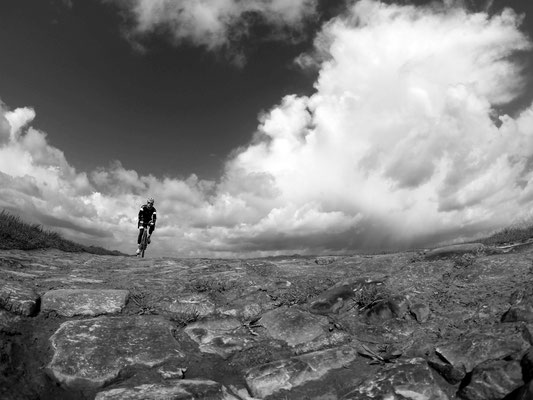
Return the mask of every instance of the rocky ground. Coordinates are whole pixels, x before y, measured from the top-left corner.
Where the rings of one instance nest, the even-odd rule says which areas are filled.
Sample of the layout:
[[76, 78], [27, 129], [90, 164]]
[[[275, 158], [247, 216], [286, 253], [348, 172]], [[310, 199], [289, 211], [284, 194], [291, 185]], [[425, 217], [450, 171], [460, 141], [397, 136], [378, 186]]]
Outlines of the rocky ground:
[[338, 257], [286, 257], [244, 260], [145, 258], [94, 255], [56, 251], [0, 251], [0, 398], [5, 399], [339, 399], [417, 399], [519, 400], [533, 399], [533, 245], [497, 249], [471, 243], [426, 252]]

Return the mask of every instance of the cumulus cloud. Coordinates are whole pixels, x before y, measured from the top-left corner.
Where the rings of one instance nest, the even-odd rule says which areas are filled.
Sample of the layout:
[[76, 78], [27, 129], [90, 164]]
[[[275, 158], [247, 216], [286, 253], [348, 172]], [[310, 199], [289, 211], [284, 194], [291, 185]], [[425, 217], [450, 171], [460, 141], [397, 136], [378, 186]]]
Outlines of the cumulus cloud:
[[242, 0], [197, 0], [193, 1], [183, 0], [103, 0], [109, 3], [116, 4], [126, 11], [131, 26], [127, 29], [127, 36], [139, 46], [139, 39], [154, 33], [164, 33], [177, 45], [184, 42], [203, 47], [211, 51], [223, 51], [237, 64], [244, 64], [244, 55], [240, 48], [242, 40], [249, 36], [254, 27], [259, 24], [269, 28], [262, 33], [262, 40], [280, 39], [297, 41], [301, 39], [306, 20], [315, 14], [317, 0]]
[[179, 249], [184, 255], [190, 249], [174, 245], [176, 227], [189, 225], [186, 215], [194, 215], [194, 208], [201, 206], [203, 197], [211, 190], [212, 183], [200, 180], [194, 176], [186, 180], [160, 179], [150, 176], [139, 176], [135, 171], [124, 168], [118, 161], [105, 168], [101, 168], [89, 173], [76, 171], [68, 162], [63, 152], [48, 143], [46, 133], [33, 128], [31, 124], [36, 115], [34, 109], [23, 107], [11, 111], [0, 102], [0, 208], [21, 215], [30, 222], [43, 224], [46, 228], [58, 231], [70, 239], [129, 252], [135, 244], [138, 207], [145, 202], [147, 196], [159, 194], [165, 198], [157, 204], [168, 214], [160, 225], [163, 235], [166, 230], [169, 243], [160, 243], [160, 248], [173, 252]]
[[140, 206], [150, 196], [156, 197], [156, 206], [161, 216], [157, 229], [158, 240], [152, 244], [151, 254], [169, 254], [185, 256], [218, 254], [212, 239], [200, 243], [197, 238], [207, 226], [219, 225], [223, 221], [234, 225], [238, 219], [238, 213], [242, 211], [240, 204], [231, 198], [216, 194], [217, 186], [216, 182], [199, 179], [195, 174], [186, 179], [170, 178], [160, 178], [150, 175], [144, 176], [116, 161], [107, 166], [88, 172], [80, 172], [70, 165], [63, 152], [48, 142], [46, 133], [31, 127], [36, 114], [33, 109], [24, 107], [10, 110], [0, 101], [0, 208], [17, 214], [32, 223], [37, 223], [61, 233], [69, 239], [92, 245], [96, 245], [128, 252], [134, 251], [136, 245], [137, 215]]
[[[346, 14], [330, 20], [316, 37], [314, 50], [299, 58], [300, 64], [319, 68], [314, 94], [307, 96], [288, 95], [259, 118], [259, 126], [249, 144], [232, 152], [220, 181], [205, 181], [193, 175], [186, 179], [143, 176], [117, 162], [91, 172], [79, 172], [69, 165], [63, 153], [46, 142], [46, 134], [30, 126], [36, 112], [26, 107], [10, 111], [0, 106], [0, 208], [19, 211], [59, 228], [71, 238], [128, 251], [134, 242], [137, 210], [148, 194], [156, 197], [156, 206], [161, 217], [152, 251], [157, 254], [176, 254], [186, 256], [257, 255], [288, 253], [352, 252], [356, 250], [427, 246], [459, 238], [472, 238], [533, 216], [533, 105], [513, 115], [497, 115], [498, 108], [522, 95], [524, 73], [513, 54], [531, 50], [531, 41], [520, 31], [520, 17], [510, 10], [492, 16], [449, 5], [422, 7], [390, 5], [368, 0], [353, 3]], [[167, 1], [152, 2], [162, 7]]]
[[[287, 248], [301, 248], [310, 243], [336, 250], [376, 247], [422, 246], [461, 237], [470, 237], [530, 217], [533, 168], [533, 128], [531, 107], [516, 116], [495, 115], [497, 107], [520, 96], [524, 81], [521, 67], [510, 57], [518, 51], [530, 51], [531, 43], [519, 29], [521, 18], [509, 9], [490, 18], [486, 13], [469, 13], [464, 8], [447, 5], [422, 7], [390, 5], [368, 0], [363, 0], [354, 4], [346, 15], [334, 19], [325, 25], [315, 42], [315, 51], [299, 58], [306, 65], [318, 65], [319, 71], [315, 94], [309, 97], [288, 96], [263, 117], [255, 140], [237, 153], [227, 166], [227, 180], [223, 186], [233, 199], [262, 212], [254, 215], [236, 228], [213, 227], [212, 237], [221, 236], [220, 229], [226, 229], [224, 245], [238, 249], [241, 242], [257, 249], [269, 247], [267, 238], [282, 238]], [[270, 196], [243, 189], [243, 183], [260, 175], [267, 184], [254, 186]], [[313, 232], [320, 233], [321, 242], [313, 239]], [[274, 240], [271, 249], [284, 246]], [[267, 207], [256, 205], [266, 201]]]

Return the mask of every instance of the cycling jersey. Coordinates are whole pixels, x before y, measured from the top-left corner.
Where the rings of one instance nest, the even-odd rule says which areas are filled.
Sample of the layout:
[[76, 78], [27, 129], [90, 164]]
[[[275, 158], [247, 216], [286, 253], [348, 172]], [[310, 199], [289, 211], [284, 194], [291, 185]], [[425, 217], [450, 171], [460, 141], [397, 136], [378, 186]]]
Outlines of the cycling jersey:
[[149, 207], [145, 204], [143, 205], [142, 205], [139, 211], [138, 217], [139, 223], [139, 227], [148, 225], [148, 224], [151, 220], [155, 226], [156, 219], [156, 215], [157, 216], [155, 207]]

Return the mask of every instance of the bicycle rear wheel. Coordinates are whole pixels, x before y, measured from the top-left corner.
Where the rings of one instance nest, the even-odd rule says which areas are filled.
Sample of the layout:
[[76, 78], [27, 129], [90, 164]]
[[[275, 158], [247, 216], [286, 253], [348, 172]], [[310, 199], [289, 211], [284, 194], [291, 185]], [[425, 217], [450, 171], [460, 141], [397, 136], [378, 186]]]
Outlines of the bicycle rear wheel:
[[147, 247], [148, 243], [148, 228], [143, 229], [143, 233], [141, 241], [141, 257], [144, 258], [145, 251]]

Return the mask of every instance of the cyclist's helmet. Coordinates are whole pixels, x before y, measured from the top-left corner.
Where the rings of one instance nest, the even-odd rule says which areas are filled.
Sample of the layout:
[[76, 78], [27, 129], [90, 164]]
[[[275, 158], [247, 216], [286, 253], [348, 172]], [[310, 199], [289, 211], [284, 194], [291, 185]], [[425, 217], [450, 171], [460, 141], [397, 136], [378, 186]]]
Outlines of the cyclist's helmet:
[[150, 197], [149, 199], [148, 197], [147, 204], [153, 205], [154, 203], [154, 199]]

